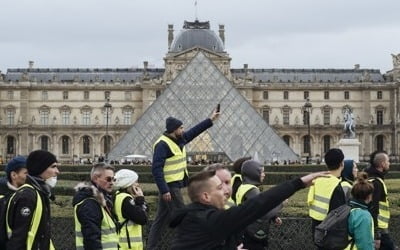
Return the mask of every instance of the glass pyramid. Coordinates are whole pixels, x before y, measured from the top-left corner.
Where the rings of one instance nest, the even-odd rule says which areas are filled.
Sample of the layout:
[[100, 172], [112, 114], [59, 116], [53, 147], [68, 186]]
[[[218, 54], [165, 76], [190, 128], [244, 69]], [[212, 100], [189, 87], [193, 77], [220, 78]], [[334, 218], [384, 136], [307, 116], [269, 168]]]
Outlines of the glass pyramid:
[[135, 154], [140, 154], [152, 156], [152, 148], [154, 143], [165, 130], [165, 121], [167, 117], [172, 116], [182, 120], [186, 129], [191, 127], [210, 116], [215, 107], [220, 103], [221, 113], [219, 119], [215, 121], [213, 126], [186, 146], [188, 155], [193, 154], [202, 155], [217, 154], [224, 155], [232, 161], [244, 156], [258, 155], [260, 162], [270, 162], [274, 159], [296, 161], [298, 157], [264, 120], [261, 116], [241, 94], [235, 89], [231, 83], [207, 57], [200, 51], [144, 113], [113, 148], [108, 156], [109, 160], [122, 160], [126, 155]]

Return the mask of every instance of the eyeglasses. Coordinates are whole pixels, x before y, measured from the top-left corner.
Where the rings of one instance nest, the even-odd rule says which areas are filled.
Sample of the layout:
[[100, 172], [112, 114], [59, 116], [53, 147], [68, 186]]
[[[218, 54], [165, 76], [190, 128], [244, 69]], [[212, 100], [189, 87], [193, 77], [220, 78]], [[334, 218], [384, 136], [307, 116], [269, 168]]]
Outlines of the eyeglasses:
[[115, 182], [116, 180], [114, 177], [108, 176], [104, 179], [108, 182]]

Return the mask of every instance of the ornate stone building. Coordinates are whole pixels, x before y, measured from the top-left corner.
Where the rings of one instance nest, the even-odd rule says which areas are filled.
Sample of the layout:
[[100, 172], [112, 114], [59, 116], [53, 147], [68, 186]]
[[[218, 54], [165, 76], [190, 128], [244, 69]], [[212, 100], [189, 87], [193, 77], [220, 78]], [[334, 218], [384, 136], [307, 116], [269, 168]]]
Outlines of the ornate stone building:
[[[5, 161], [18, 154], [26, 155], [33, 150], [41, 148], [54, 152], [61, 161], [70, 162], [85, 159], [95, 160], [109, 151], [144, 112], [200, 50], [206, 55], [264, 119], [303, 160], [311, 150], [312, 159], [319, 159], [329, 148], [334, 147], [343, 136], [343, 113], [348, 108], [353, 112], [356, 125], [356, 137], [360, 142], [360, 160], [366, 160], [370, 152], [377, 149], [387, 150], [393, 160], [399, 160], [399, 124], [399, 97], [400, 55], [393, 55], [393, 69], [383, 74], [377, 69], [364, 69], [357, 65], [352, 69], [265, 69], [251, 68], [245, 63], [242, 68], [235, 69], [230, 66], [231, 58], [224, 48], [225, 38], [224, 25], [219, 25], [218, 35], [211, 30], [208, 22], [185, 22], [182, 30], [174, 38], [174, 26], [168, 25], [168, 51], [164, 58], [165, 64], [164, 68], [149, 68], [147, 62], [143, 62], [143, 68], [109, 68], [104, 69], [68, 68], [35, 68], [33, 62], [29, 62], [29, 67], [18, 69], [8, 69], [6, 73], [0, 75], [0, 156]], [[311, 107], [305, 108], [306, 99], [310, 99]], [[310, 131], [307, 123], [308, 111], [310, 115]], [[277, 154], [274, 160], [282, 160]], [[308, 134], [312, 143], [308, 144]]]

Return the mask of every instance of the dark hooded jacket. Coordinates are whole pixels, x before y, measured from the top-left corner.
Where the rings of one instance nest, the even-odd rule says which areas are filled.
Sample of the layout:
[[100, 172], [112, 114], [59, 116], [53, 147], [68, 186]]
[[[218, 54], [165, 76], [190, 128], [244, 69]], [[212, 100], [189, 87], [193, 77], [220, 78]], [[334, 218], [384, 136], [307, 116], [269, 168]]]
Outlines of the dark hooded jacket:
[[175, 250], [226, 249], [237, 249], [236, 240], [236, 236], [247, 226], [271, 210], [304, 186], [300, 178], [297, 178], [274, 187], [264, 192], [249, 200], [240, 206], [235, 206], [225, 210], [221, 210], [213, 206], [203, 204], [196, 202], [176, 211], [172, 218], [170, 226], [176, 229], [171, 249]]
[[[244, 235], [244, 249], [264, 249], [265, 246], [268, 246], [268, 239], [269, 225], [272, 220], [275, 220], [283, 206], [281, 203], [265, 215], [258, 219], [247, 227], [246, 228], [243, 233]], [[244, 194], [242, 203], [254, 197], [260, 193], [258, 186], [262, 185], [261, 180], [261, 174], [264, 170], [262, 165], [258, 162], [253, 160], [249, 160], [245, 162], [244, 161], [241, 172], [243, 181], [243, 184], [251, 184], [256, 186], [248, 191]]]
[[35, 210], [38, 198], [36, 191], [37, 191], [42, 201], [42, 213], [38, 229], [35, 238], [32, 249], [49, 249], [50, 245], [51, 228], [50, 217], [50, 187], [40, 178], [27, 175], [26, 184], [31, 185], [34, 189], [27, 187], [23, 187], [17, 190], [14, 197], [12, 198], [8, 211], [8, 219], [10, 227], [12, 230], [12, 235], [7, 244], [7, 249], [27, 249], [26, 243], [27, 235], [31, 227], [32, 218]]
[[[98, 188], [92, 183], [80, 183], [75, 187], [76, 193], [73, 199], [73, 206], [74, 206], [83, 200], [83, 203], [77, 207], [76, 215], [81, 225], [82, 234], [84, 239], [84, 245], [85, 249], [102, 249], [101, 236], [101, 224], [103, 217], [101, 206], [107, 206], [108, 210], [116, 225], [117, 225], [116, 219], [115, 215], [111, 213], [112, 209], [112, 197], [104, 191]], [[95, 198], [93, 199], [87, 199], [89, 198]]]

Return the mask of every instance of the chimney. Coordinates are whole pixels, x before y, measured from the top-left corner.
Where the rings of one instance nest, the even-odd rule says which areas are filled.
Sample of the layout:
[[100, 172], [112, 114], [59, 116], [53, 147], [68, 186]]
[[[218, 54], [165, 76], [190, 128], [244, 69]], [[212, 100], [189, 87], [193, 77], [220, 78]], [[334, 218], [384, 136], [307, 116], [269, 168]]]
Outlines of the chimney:
[[173, 27], [172, 23], [171, 25], [170, 23], [168, 26], [168, 50], [170, 50], [174, 37], [173, 32], [174, 32]]
[[355, 70], [359, 70], [360, 68], [360, 64], [355, 64], [354, 67]]
[[148, 68], [148, 61], [144, 61], [143, 64], [145, 74], [146, 73]]
[[34, 65], [34, 61], [29, 61], [29, 69], [32, 69]]
[[224, 45], [225, 45], [225, 36], [224, 32], [225, 34], [224, 26], [225, 25], [221, 24], [219, 26], [219, 35]]
[[244, 64], [243, 66], [245, 73], [246, 76], [248, 73], [248, 64]]

